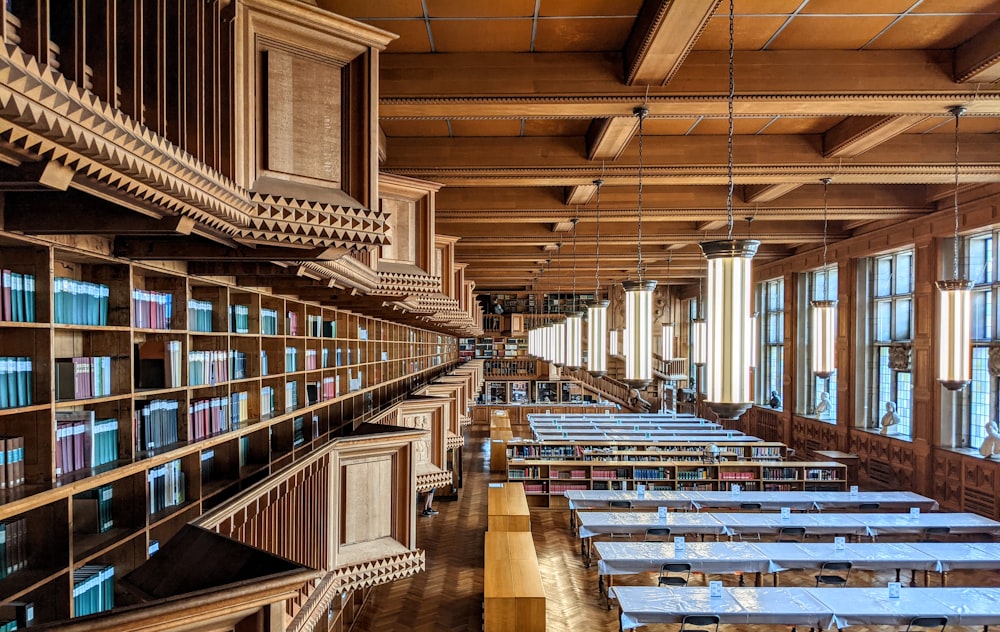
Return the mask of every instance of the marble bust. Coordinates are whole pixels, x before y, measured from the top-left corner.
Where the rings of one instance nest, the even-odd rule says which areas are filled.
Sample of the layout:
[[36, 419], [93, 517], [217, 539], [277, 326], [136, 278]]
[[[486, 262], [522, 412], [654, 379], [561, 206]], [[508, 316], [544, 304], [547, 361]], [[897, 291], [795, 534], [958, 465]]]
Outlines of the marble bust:
[[900, 419], [896, 412], [896, 406], [894, 402], [888, 401], [885, 405], [885, 412], [880, 421], [881, 429], [880, 434], [885, 435], [889, 434], [889, 429], [894, 426], [900, 424]]
[[815, 414], [820, 417], [827, 415], [830, 411], [830, 405], [829, 394], [826, 392], [822, 392], [820, 395], [820, 399], [817, 403], [815, 409]]
[[981, 455], [988, 458], [996, 458], [1000, 457], [1000, 431], [995, 421], [990, 420], [986, 422], [984, 428], [986, 433], [986, 437], [979, 449]]

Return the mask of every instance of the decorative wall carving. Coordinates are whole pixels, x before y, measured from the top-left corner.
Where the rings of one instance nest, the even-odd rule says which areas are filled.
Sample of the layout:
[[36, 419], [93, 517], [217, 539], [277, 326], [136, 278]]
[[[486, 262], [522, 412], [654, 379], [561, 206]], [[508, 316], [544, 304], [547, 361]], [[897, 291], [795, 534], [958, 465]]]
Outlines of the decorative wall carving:
[[912, 344], [908, 343], [894, 343], [889, 346], [889, 365], [891, 369], [899, 371], [907, 371], [911, 370], [911, 366]]

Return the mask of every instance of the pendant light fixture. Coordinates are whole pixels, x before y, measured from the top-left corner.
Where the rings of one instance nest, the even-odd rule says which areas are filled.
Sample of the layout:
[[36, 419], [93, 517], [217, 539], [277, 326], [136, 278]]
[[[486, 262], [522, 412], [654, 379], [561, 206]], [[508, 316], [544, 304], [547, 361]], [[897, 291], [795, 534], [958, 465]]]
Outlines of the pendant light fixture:
[[578, 212], [573, 221], [573, 267], [572, 306], [566, 317], [565, 365], [571, 370], [576, 370], [582, 367], [582, 319], [583, 313], [578, 309], [576, 287], [577, 259], [577, 226], [579, 222]]
[[643, 147], [643, 122], [650, 112], [646, 106], [639, 106], [634, 109], [634, 113], [638, 118], [638, 160], [637, 249], [637, 280], [629, 280], [623, 283], [625, 291], [626, 338], [625, 343], [625, 381], [631, 388], [642, 389], [652, 381], [652, 296], [657, 281], [643, 278], [642, 239]]
[[722, 419], [736, 419], [752, 405], [752, 395], [750, 387], [749, 362], [751, 336], [749, 331], [751, 299], [751, 261], [761, 242], [751, 239], [733, 240], [733, 199], [734, 183], [733, 154], [735, 85], [734, 78], [734, 0], [729, 2], [729, 89], [727, 101], [728, 111], [727, 207], [728, 231], [726, 239], [700, 243], [708, 264], [708, 284], [706, 390], [706, 405]]
[[600, 291], [600, 214], [601, 188], [604, 183], [603, 177], [592, 181], [596, 187], [596, 201], [595, 224], [596, 237], [595, 242], [595, 290], [593, 300], [587, 305], [587, 318], [588, 322], [587, 335], [588, 348], [587, 367], [588, 373], [595, 377], [603, 377], [607, 372], [607, 309], [609, 301], [601, 298]]
[[558, 308], [559, 318], [555, 320], [552, 326], [550, 343], [551, 363], [558, 368], [565, 366], [565, 359], [566, 327], [565, 320], [561, 317], [563, 312], [561, 308], [562, 296], [561, 292], [562, 278], [561, 253], [562, 243], [558, 243], [556, 261], [558, 270], [556, 274], [557, 284], [557, 297], [554, 304]]
[[[665, 322], [661, 325], [661, 357], [664, 362], [669, 362], [673, 359], [674, 339], [674, 330], [672, 310], [669, 301], [669, 292], [664, 310], [664, 318]], [[669, 256], [666, 262], [666, 268], [665, 277], [669, 280], [671, 259]]]
[[691, 335], [692, 343], [691, 356], [693, 364], [698, 367], [702, 367], [706, 364], [707, 354], [707, 324], [704, 317], [704, 305], [703, 278], [699, 278], [699, 292], [697, 300], [697, 313], [691, 324]]
[[936, 285], [940, 293], [938, 318], [939, 330], [938, 337], [940, 341], [938, 379], [947, 390], [957, 391], [963, 389], [971, 380], [971, 292], [973, 285], [972, 281], [959, 278], [959, 221], [958, 206], [959, 184], [959, 119], [966, 109], [961, 106], [955, 106], [949, 110], [955, 118], [954, 137], [954, 186], [953, 203], [954, 223], [953, 246], [953, 270], [952, 279], [937, 281]]
[[827, 277], [823, 298], [811, 301], [812, 311], [812, 334], [811, 343], [812, 369], [816, 377], [825, 379], [831, 377], [835, 373], [836, 348], [836, 314], [837, 300], [829, 297], [829, 280], [827, 267], [828, 235], [828, 188], [833, 179], [828, 177], [820, 179], [824, 186], [823, 193], [823, 272]]

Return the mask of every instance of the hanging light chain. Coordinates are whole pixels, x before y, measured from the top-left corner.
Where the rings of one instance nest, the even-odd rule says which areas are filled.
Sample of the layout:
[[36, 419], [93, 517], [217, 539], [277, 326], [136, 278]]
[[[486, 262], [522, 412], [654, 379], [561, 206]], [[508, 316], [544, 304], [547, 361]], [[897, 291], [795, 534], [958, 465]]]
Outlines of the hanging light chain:
[[634, 108], [634, 114], [639, 118], [638, 131], [639, 142], [638, 147], [638, 201], [637, 208], [638, 226], [637, 235], [638, 239], [637, 248], [637, 271], [638, 281], [642, 282], [643, 271], [642, 242], [642, 208], [643, 186], [643, 122], [649, 112], [648, 108], [645, 105]]
[[727, 149], [728, 153], [727, 166], [727, 198], [726, 202], [727, 214], [727, 224], [728, 228], [727, 239], [732, 240], [734, 224], [733, 211], [734, 177], [733, 143], [734, 139], [734, 112], [735, 82], [734, 78], [735, 36], [734, 22], [735, 10], [735, 0], [730, 0], [729, 5], [729, 55], [728, 66], [729, 78], [727, 103], [728, 107], [728, 130]]
[[827, 268], [828, 240], [828, 189], [829, 185], [832, 181], [831, 177], [826, 177], [819, 180], [824, 184], [823, 197], [823, 268]]
[[[604, 183], [603, 177], [592, 181], [597, 188], [596, 195], [597, 195], [596, 208], [596, 234], [595, 257], [596, 262], [595, 273], [595, 293], [594, 300], [600, 300], [600, 217], [601, 189]], [[602, 176], [603, 176], [604, 166], [602, 161]]]
[[576, 276], [577, 278], [577, 226], [579, 222], [579, 214], [578, 209], [573, 221], [573, 272], [572, 270], [573, 278], [573, 312], [577, 312]]
[[959, 226], [959, 215], [958, 211], [959, 203], [959, 120], [966, 110], [965, 106], [955, 106], [950, 110], [953, 115], [955, 120], [954, 133], [954, 187], [953, 198], [954, 220], [953, 266], [953, 279], [959, 279], [959, 244], [958, 240]]

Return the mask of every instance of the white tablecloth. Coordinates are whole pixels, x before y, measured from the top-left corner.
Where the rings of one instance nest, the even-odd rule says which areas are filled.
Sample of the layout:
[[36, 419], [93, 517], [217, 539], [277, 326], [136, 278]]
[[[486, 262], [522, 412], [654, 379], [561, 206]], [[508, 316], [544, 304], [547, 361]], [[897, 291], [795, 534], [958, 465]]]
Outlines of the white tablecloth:
[[887, 587], [864, 588], [724, 588], [720, 597], [710, 598], [708, 588], [694, 587], [676, 588], [619, 586], [611, 589], [622, 610], [621, 619], [623, 629], [631, 629], [653, 623], [678, 623], [685, 615], [702, 614], [718, 614], [722, 623], [736, 623], [810, 626], [818, 628], [842, 628], [854, 625], [888, 625], [905, 626], [912, 618], [920, 616], [947, 616], [951, 625], [979, 626], [1000, 624], [1000, 588], [902, 588], [898, 598], [890, 598]]
[[856, 519], [866, 525], [869, 535], [875, 536], [882, 532], [903, 533], [919, 533], [930, 527], [949, 527], [952, 533], [981, 533], [1000, 534], [1000, 522], [995, 521], [973, 513], [921, 513], [915, 517], [908, 514], [879, 513], [875, 514], [850, 514]]
[[1000, 543], [911, 543], [907, 545], [937, 560], [934, 570], [938, 572], [945, 572], [957, 569], [1000, 569]]
[[664, 519], [660, 519], [656, 513], [650, 512], [587, 512], [579, 515], [579, 532], [581, 539], [603, 534], [618, 533], [644, 533], [647, 528], [669, 527], [673, 535], [702, 534], [723, 535], [724, 527], [712, 514], [673, 512], [668, 513]]
[[724, 574], [739, 572], [768, 572], [769, 562], [768, 557], [754, 546], [744, 542], [690, 542], [678, 551], [672, 542], [595, 542], [594, 547], [599, 555], [598, 570], [600, 575], [633, 574], [658, 570], [663, 563], [680, 562], [691, 564], [693, 572]]
[[849, 492], [797, 491], [744, 491], [737, 495], [727, 492], [695, 491], [646, 491], [644, 499], [639, 500], [636, 491], [571, 490], [564, 493], [569, 500], [571, 508], [606, 507], [609, 500], [630, 500], [636, 507], [677, 506], [692, 506], [698, 508], [737, 508], [743, 503], [760, 503], [764, 509], [777, 510], [784, 506], [794, 510], [857, 508], [860, 503], [879, 502], [882, 508], [908, 509], [915, 506], [924, 511], [933, 511], [939, 507], [935, 500], [910, 492], [860, 492], [854, 497]]

